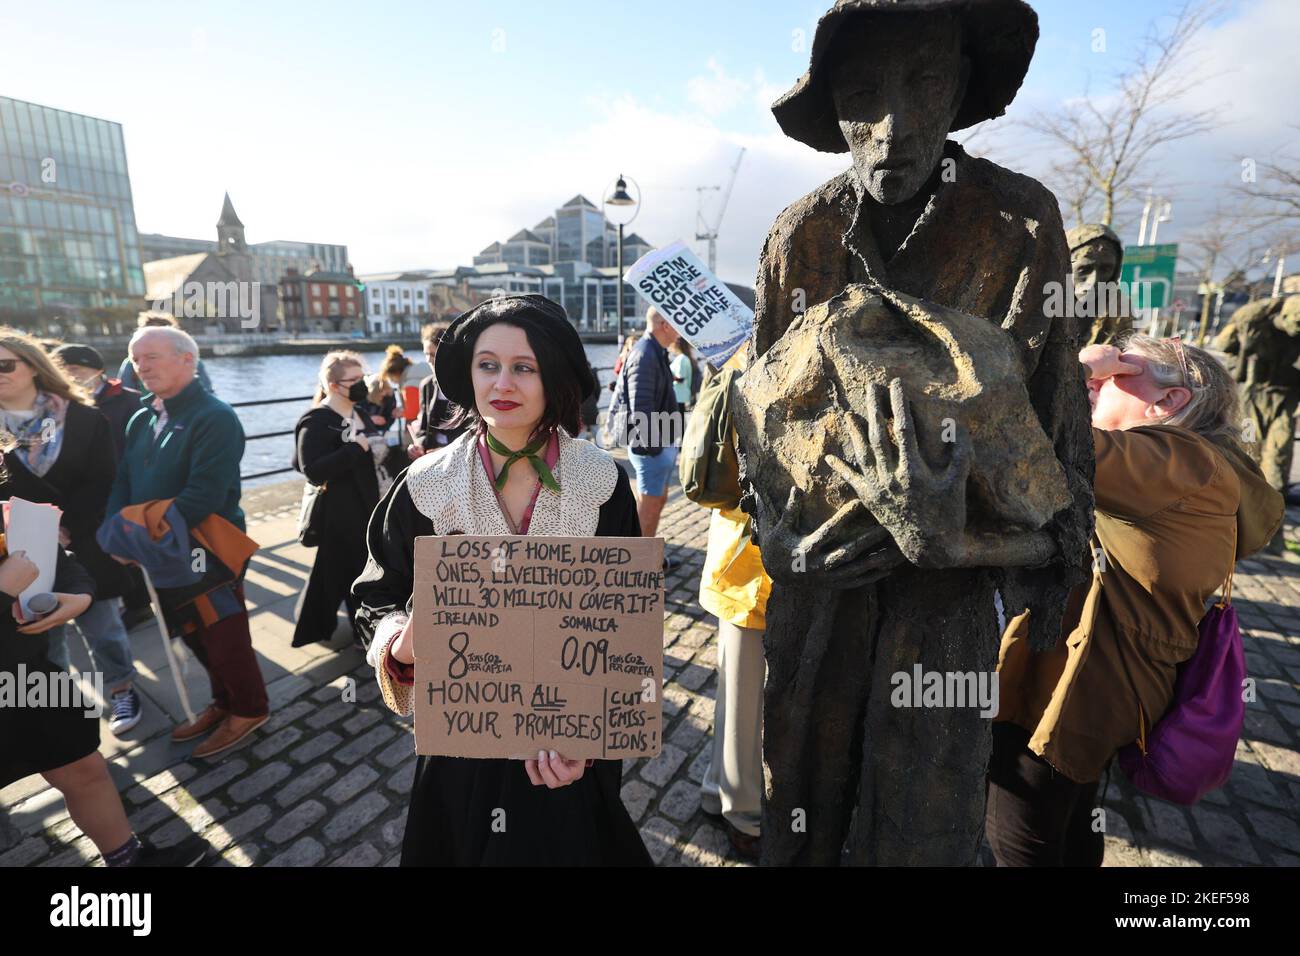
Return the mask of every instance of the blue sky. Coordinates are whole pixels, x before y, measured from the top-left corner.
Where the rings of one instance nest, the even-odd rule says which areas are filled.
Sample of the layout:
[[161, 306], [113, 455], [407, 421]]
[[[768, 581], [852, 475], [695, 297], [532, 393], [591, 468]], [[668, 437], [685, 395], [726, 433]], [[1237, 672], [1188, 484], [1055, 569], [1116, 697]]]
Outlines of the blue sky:
[[[542, 218], [578, 191], [594, 198], [621, 169], [638, 178], [646, 196], [636, 228], [655, 244], [694, 235], [697, 186], [721, 183], [740, 146], [750, 149], [723, 230], [720, 271], [734, 280], [750, 281], [766, 227], [782, 207], [847, 165], [782, 139], [766, 106], [806, 68], [807, 50], [796, 50], [798, 29], [808, 38], [826, 3], [783, 0], [612, 3], [587, 0], [394, 3], [390, 2], [64, 2], [48, 0], [37, 17], [7, 18], [0, 40], [0, 94], [123, 122], [140, 229], [195, 237], [211, 235], [224, 191], [229, 190], [253, 241], [281, 238], [348, 243], [359, 272], [466, 263], [478, 249]], [[1132, 52], [1148, 20], [1177, 7], [1175, 0], [1038, 0], [1042, 39], [1014, 112], [1104, 88], [1111, 70]], [[1185, 182], [1188, 212], [1209, 195], [1196, 184], [1222, 178], [1229, 141], [1272, 150], [1300, 79], [1292, 62], [1234, 80], [1251, 104], [1283, 85], [1236, 134], [1171, 159], [1171, 177]], [[1241, 48], [1240, 28], [1277, 30], [1296, 25], [1294, 0], [1234, 0], [1211, 40], [1223, 60]], [[1090, 52], [1093, 29], [1106, 30], [1107, 53]], [[1042, 158], [1010, 152], [1028, 172]]]

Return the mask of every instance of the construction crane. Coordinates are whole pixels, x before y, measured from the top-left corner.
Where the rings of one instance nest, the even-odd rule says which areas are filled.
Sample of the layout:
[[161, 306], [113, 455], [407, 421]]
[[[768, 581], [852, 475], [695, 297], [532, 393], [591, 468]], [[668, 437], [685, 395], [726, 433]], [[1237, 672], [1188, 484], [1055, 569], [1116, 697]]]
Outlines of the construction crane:
[[704, 196], [706, 192], [723, 190], [720, 186], [698, 187], [697, 230], [696, 241], [708, 241], [708, 264], [710, 271], [717, 275], [717, 243], [719, 232], [746, 149], [742, 148], [732, 169], [729, 183], [726, 186], [716, 218], [711, 225], [706, 217], [704, 207]]

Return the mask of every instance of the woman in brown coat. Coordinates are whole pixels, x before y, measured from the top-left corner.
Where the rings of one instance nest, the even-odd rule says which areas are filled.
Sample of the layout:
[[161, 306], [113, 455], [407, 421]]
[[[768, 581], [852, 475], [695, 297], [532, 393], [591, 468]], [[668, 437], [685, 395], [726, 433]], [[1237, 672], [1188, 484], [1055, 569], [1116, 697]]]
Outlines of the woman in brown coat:
[[1240, 446], [1237, 436], [1239, 416], [1236, 386], [1224, 368], [1208, 353], [1176, 341], [1133, 336], [1122, 351], [1110, 345], [1089, 345], [1079, 356], [1087, 367], [1096, 459], [1096, 531], [1093, 541], [1093, 579], [1069, 596], [1062, 639], [1053, 650], [1037, 654], [1028, 648], [1026, 615], [1013, 620], [1004, 635], [999, 657], [1000, 699], [989, 778], [985, 830], [999, 866], [1101, 865], [1104, 841], [1092, 825], [1098, 782], [1113, 755], [1156, 724], [1170, 706], [1178, 666], [1194, 654], [1207, 601], [1222, 587], [1234, 563], [1264, 546], [1282, 519], [1284, 504]]

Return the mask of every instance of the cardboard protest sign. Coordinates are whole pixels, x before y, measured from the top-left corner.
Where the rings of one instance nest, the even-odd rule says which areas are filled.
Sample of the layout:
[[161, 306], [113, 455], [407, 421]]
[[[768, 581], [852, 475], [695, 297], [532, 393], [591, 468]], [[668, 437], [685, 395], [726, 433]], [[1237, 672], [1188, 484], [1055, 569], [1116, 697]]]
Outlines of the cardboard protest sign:
[[717, 279], [683, 242], [678, 241], [642, 256], [627, 272], [625, 281], [634, 287], [643, 298], [656, 308], [701, 355], [708, 364], [718, 369], [746, 343], [753, 329], [754, 313], [724, 283]]
[[662, 539], [458, 535], [418, 538], [415, 547], [414, 636], [415, 663], [414, 712], [418, 754], [486, 758], [535, 758], [539, 750], [552, 750], [569, 759], [615, 759], [657, 756], [662, 746], [661, 702], [664, 584]]

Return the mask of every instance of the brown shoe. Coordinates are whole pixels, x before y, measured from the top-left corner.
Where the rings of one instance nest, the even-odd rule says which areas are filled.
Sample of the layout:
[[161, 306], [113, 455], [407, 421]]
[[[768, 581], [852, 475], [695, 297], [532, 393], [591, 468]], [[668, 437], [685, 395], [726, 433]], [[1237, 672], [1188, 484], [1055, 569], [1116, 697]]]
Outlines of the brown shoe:
[[747, 834], [741, 831], [728, 822], [726, 826], [732, 847], [741, 857], [752, 862], [759, 862], [761, 848], [761, 837]]
[[240, 717], [233, 715], [227, 716], [210, 738], [205, 741], [194, 750], [192, 756], [200, 758], [210, 757], [229, 749], [237, 744], [268, 721], [269, 714], [258, 717]]
[[175, 727], [171, 735], [171, 740], [178, 743], [188, 741], [203, 735], [218, 725], [228, 715], [225, 711], [219, 708], [215, 704], [211, 704], [192, 721]]

